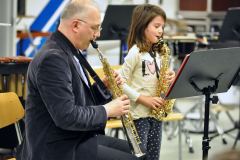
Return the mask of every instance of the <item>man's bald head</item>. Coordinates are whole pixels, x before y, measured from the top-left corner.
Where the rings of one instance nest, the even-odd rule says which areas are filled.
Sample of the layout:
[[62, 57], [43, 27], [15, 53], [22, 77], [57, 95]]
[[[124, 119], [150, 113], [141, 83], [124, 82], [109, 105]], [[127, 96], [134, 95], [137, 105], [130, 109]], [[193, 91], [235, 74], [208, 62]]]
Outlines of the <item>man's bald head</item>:
[[97, 4], [94, 1], [90, 0], [71, 0], [68, 5], [67, 5], [63, 11], [61, 16], [61, 20], [69, 19], [73, 18], [77, 16], [80, 17], [84, 17], [88, 11], [89, 7], [94, 7], [98, 8]]

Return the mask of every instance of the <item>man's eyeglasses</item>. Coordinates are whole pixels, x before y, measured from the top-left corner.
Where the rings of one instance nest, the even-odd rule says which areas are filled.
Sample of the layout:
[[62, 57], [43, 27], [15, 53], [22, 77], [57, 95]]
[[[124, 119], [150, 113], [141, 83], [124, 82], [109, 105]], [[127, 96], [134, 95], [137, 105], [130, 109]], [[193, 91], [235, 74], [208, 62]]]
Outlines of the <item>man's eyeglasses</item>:
[[101, 25], [92, 25], [90, 24], [86, 21], [79, 19], [77, 19], [77, 20], [85, 23], [89, 25], [91, 29], [95, 32], [100, 32], [102, 29]]

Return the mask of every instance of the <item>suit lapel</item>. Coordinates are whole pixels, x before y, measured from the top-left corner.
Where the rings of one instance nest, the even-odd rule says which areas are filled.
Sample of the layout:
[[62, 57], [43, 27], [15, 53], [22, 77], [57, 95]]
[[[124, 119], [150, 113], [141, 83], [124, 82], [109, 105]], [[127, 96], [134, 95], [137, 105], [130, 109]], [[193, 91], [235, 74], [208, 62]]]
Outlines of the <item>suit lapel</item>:
[[78, 62], [75, 60], [73, 56], [69, 57], [72, 59], [74, 66], [74, 67], [78, 73], [80, 77], [84, 84], [88, 87], [90, 86], [88, 75], [86, 72], [84, 72], [84, 68], [81, 66], [85, 75], [87, 79], [88, 83], [89, 84], [85, 83], [87, 82], [85, 81], [83, 76], [84, 76], [82, 72], [80, 70]]

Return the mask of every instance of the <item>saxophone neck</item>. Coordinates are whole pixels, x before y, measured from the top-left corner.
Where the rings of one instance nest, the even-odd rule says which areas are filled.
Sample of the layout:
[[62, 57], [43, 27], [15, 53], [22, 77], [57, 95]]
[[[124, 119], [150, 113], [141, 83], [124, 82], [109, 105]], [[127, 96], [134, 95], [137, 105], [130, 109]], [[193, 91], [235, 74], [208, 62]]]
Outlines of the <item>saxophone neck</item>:
[[170, 50], [168, 46], [166, 41], [163, 41], [165, 40], [161, 37], [156, 44], [157, 44], [157, 45], [160, 50], [160, 52], [162, 52], [163, 54], [167, 54], [165, 53], [169, 54], [170, 52]]
[[104, 58], [103, 53], [98, 49], [96, 49], [99, 54], [98, 55], [100, 60], [103, 60]]
[[92, 40], [90, 41], [93, 48], [97, 50], [100, 61], [101, 60], [105, 59], [104, 58], [103, 54], [99, 48], [98, 49], [98, 45], [96, 41]]
[[161, 50], [161, 53], [163, 53], [163, 55], [170, 55], [170, 50], [166, 43], [163, 43]]

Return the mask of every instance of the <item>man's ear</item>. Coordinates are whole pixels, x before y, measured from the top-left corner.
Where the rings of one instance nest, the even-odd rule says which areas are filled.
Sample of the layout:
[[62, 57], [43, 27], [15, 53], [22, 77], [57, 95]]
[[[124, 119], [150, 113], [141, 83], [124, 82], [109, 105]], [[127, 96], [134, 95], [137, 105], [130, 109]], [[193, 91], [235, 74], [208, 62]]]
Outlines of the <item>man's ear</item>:
[[72, 29], [74, 32], [78, 32], [79, 28], [81, 24], [76, 20], [75, 20], [73, 21], [72, 21], [71, 25]]

